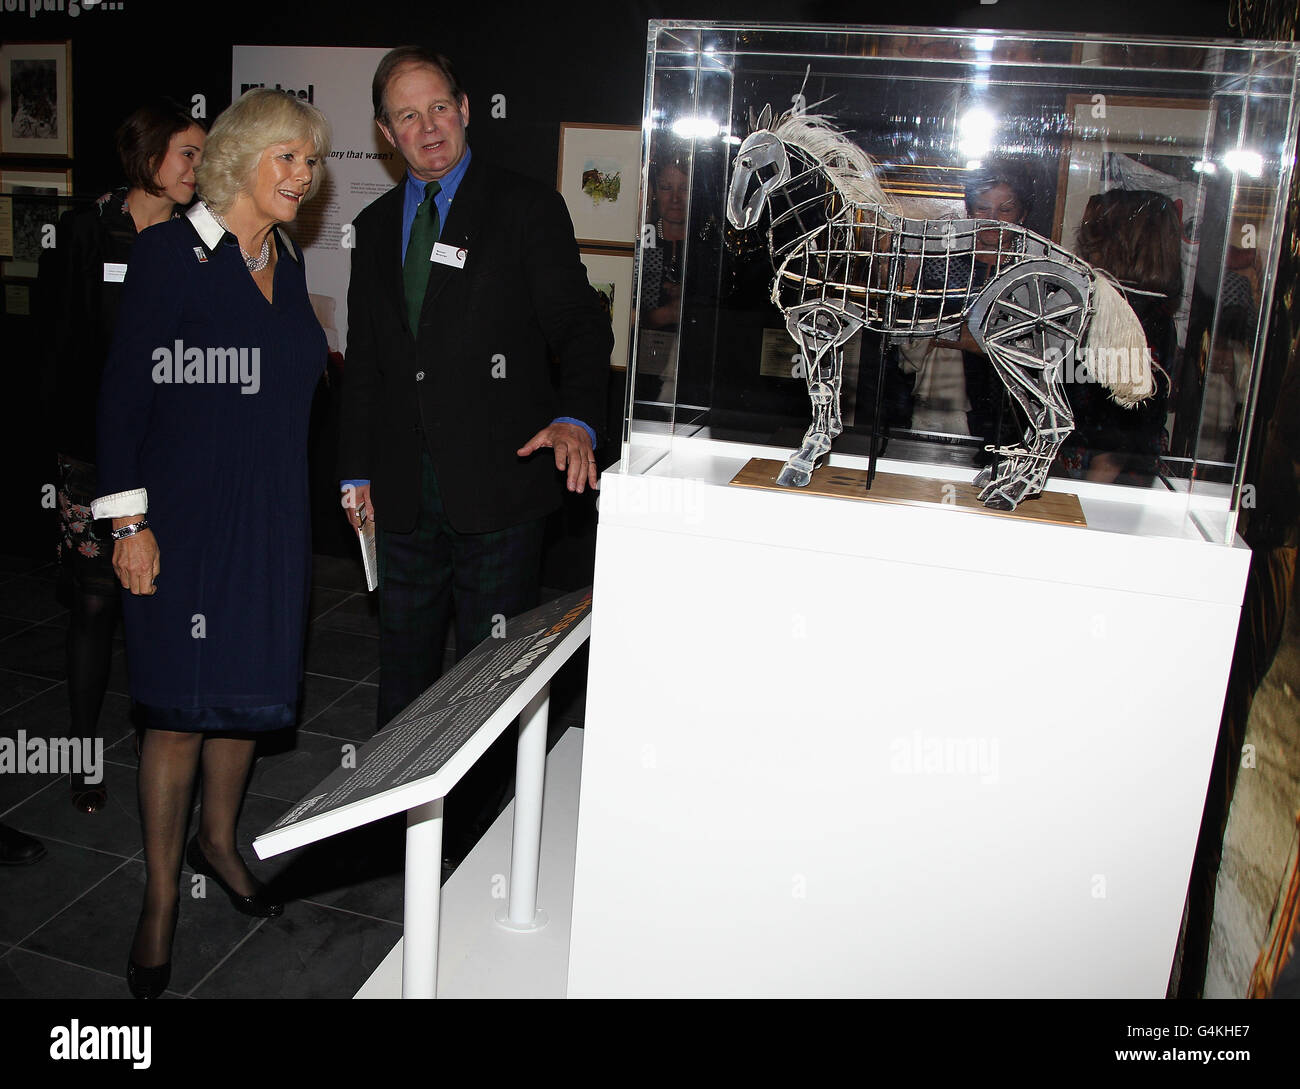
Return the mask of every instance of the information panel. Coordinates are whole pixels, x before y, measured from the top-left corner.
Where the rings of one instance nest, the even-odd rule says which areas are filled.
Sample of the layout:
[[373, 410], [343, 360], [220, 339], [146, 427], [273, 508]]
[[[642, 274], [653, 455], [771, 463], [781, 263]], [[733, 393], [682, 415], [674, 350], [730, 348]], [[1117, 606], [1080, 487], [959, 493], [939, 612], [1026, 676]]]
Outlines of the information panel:
[[[305, 798], [294, 806], [254, 845], [260, 857], [269, 856], [444, 795], [518, 713], [540, 687], [551, 676], [582, 640], [565, 640], [589, 619], [591, 588], [570, 593], [516, 618], [501, 620], [499, 628], [356, 753], [356, 767], [339, 767]], [[308, 823], [321, 826], [311, 834], [288, 837], [281, 834]], [[438, 787], [419, 797], [401, 792], [417, 783]], [[434, 782], [445, 769], [456, 771], [450, 782]], [[456, 755], [466, 756], [455, 770], [447, 767]], [[325, 820], [346, 811], [354, 819]], [[383, 798], [391, 804], [376, 805]]]

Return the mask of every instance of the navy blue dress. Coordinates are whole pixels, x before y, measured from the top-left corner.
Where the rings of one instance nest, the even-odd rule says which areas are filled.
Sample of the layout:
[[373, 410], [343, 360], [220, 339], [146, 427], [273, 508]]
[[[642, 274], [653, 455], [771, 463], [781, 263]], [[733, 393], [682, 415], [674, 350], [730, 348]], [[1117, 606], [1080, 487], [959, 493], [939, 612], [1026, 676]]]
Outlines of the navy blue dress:
[[275, 729], [293, 724], [296, 715], [310, 582], [310, 529], [306, 451], [311, 400], [327, 359], [326, 339], [309, 302], [301, 252], [271, 232], [278, 251], [271, 303], [266, 300], [247, 271], [232, 234], [208, 249], [187, 217], [146, 229], [136, 243], [101, 388], [98, 422], [101, 497], [146, 487], [149, 519], [160, 549], [160, 570], [154, 596], [123, 595], [131, 693], [147, 725], [155, 728], [225, 732]]

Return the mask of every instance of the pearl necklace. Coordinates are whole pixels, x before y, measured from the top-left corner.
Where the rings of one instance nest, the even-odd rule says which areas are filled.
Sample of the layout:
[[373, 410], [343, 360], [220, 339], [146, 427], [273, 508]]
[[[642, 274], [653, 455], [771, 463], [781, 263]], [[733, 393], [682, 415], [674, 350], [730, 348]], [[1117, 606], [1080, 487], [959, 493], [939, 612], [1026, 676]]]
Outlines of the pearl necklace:
[[[240, 246], [240, 252], [248, 270], [252, 272], [258, 272], [267, 266], [270, 254], [269, 243], [270, 231], [264, 238], [260, 252], [256, 258], [252, 257]], [[227, 233], [231, 233], [225, 219], [204, 202], [214, 219]]]

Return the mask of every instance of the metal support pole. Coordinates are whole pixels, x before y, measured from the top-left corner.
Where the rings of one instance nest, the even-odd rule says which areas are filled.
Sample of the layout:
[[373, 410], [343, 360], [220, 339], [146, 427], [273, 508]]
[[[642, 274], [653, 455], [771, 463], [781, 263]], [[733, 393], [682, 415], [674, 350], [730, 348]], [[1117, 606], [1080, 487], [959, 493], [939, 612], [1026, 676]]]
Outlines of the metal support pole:
[[441, 876], [443, 799], [436, 799], [407, 811], [402, 992], [402, 998], [436, 998]]
[[508, 908], [495, 916], [501, 925], [513, 930], [535, 930], [544, 927], [548, 921], [546, 913], [537, 909], [536, 900], [540, 858], [540, 848], [550, 684], [541, 689], [520, 714], [516, 770], [516, 785]]
[[888, 360], [888, 340], [884, 333], [880, 334], [875, 403], [870, 432], [867, 483], [867, 491], [871, 488], [876, 474], [877, 450], [877, 434], [884, 435], [878, 452], [883, 454], [884, 447], [888, 440], [888, 430], [883, 426], [882, 417], [886, 376], [886, 367]]

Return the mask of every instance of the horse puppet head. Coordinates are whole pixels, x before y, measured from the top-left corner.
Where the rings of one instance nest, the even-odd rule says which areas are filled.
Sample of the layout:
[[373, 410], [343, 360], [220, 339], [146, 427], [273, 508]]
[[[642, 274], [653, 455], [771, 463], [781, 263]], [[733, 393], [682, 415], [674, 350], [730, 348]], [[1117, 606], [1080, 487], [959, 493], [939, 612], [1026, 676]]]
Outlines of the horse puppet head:
[[[737, 153], [727, 201], [727, 220], [734, 228], [743, 230], [753, 226], [760, 220], [771, 192], [786, 183], [790, 177], [789, 157], [783, 141], [771, 131], [772, 117], [771, 106], [766, 105], [757, 120], [755, 129], [743, 142]], [[755, 178], [759, 184], [751, 195], [750, 190]]]

